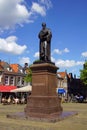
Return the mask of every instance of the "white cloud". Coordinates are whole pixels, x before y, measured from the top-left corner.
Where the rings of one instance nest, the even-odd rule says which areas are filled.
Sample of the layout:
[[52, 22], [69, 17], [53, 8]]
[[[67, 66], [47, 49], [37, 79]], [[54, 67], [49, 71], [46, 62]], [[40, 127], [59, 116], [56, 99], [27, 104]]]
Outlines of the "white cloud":
[[35, 58], [39, 58], [39, 52], [36, 52], [34, 55]]
[[25, 0], [0, 0], [0, 32], [4, 32], [2, 31], [7, 30], [15, 28], [16, 25], [23, 26], [24, 23], [34, 22], [34, 17], [35, 19], [37, 15], [40, 14], [41, 16], [45, 16], [47, 11], [51, 6], [51, 4], [50, 0], [39, 0], [39, 1], [37, 0], [37, 2], [32, 2], [32, 5], [28, 8], [30, 9], [26, 8], [29, 6], [25, 6], [27, 5], [27, 0], [25, 5], [25, 1]]
[[18, 55], [22, 54], [26, 49], [28, 47], [25, 45], [22, 46], [17, 43], [17, 37], [15, 36], [10, 36], [5, 39], [1, 38], [0, 39], [0, 52], [4, 52], [13, 54]]
[[51, 61], [54, 62], [55, 62], [55, 57], [54, 59], [51, 55]]
[[62, 52], [58, 49], [54, 49], [52, 54], [61, 54]]
[[86, 58], [87, 56], [87, 52], [83, 52], [81, 55]]
[[30, 58], [28, 57], [23, 57], [19, 59], [19, 64], [24, 65], [26, 63], [30, 64]]
[[23, 3], [23, 0], [0, 0], [0, 30], [2, 30], [6, 29], [7, 30], [13, 27], [14, 27], [14, 25], [18, 24], [19, 25], [23, 25], [21, 24], [25, 23], [29, 21], [29, 13], [26, 7]]
[[68, 48], [66, 48], [62, 51], [66, 53], [70, 52]]
[[60, 60], [56, 60], [56, 64], [58, 67], [67, 68], [73, 67], [76, 66], [83, 65], [83, 62], [81, 61], [77, 61], [77, 62], [73, 60], [66, 60], [58, 59]]
[[60, 55], [64, 53], [68, 53], [69, 51], [69, 49], [67, 48], [63, 49], [65, 50], [54, 49], [52, 53], [53, 54], [59, 54]]
[[32, 13], [37, 13], [43, 16], [47, 15], [46, 14], [46, 10], [45, 7], [40, 5], [40, 4], [33, 2], [32, 4], [32, 8], [31, 9]]
[[52, 5], [51, 0], [37, 0], [42, 4], [44, 4], [47, 8], [48, 10], [51, 6], [52, 8]]

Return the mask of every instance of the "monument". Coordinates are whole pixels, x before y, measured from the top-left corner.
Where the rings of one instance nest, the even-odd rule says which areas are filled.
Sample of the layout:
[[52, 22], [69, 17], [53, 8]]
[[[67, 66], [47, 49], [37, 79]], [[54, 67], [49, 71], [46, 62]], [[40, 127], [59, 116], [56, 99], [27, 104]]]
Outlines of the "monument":
[[27, 104], [24, 110], [24, 112], [20, 112], [12, 114], [7, 114], [8, 119], [9, 118], [20, 119], [27, 119], [37, 121], [37, 120], [39, 121], [54, 122], [59, 121], [65, 119], [65, 118], [71, 116], [79, 114], [76, 112], [63, 112], [63, 110], [61, 106], [61, 100], [58, 96], [56, 92], [57, 84], [57, 78], [56, 74], [58, 69], [59, 68], [55, 66], [55, 63], [51, 62], [51, 51], [50, 53], [51, 47], [51, 42], [52, 34], [50, 30], [51, 29], [46, 28], [46, 24], [44, 23], [42, 23], [42, 29], [39, 34], [38, 36], [40, 40], [39, 51], [40, 55], [39, 56], [39, 61], [33, 63], [32, 67], [31, 65], [32, 75], [32, 91], [31, 95], [27, 98]]
[[46, 23], [42, 23], [42, 29], [39, 33], [38, 36], [40, 40], [39, 45], [39, 60], [38, 62], [34, 62], [32, 66], [31, 64], [32, 76], [32, 92], [31, 96], [29, 96], [27, 100], [27, 104], [25, 110], [24, 109], [26, 117], [30, 119], [45, 120], [52, 121], [50, 120], [55, 120], [61, 114], [63, 110], [61, 106], [61, 100], [58, 96], [56, 92], [57, 84], [57, 79], [56, 75], [58, 67], [55, 66], [55, 63], [51, 62], [51, 42], [52, 34], [50, 29], [46, 28]]

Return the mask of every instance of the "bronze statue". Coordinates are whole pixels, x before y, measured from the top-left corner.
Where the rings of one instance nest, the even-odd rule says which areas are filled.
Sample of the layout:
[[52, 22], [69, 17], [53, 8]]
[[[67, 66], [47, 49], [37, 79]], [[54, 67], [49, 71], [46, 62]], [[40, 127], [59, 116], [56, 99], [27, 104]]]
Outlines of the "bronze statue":
[[49, 61], [51, 61], [50, 50], [50, 46], [51, 42], [52, 34], [50, 29], [46, 28], [46, 23], [42, 23], [42, 29], [39, 33], [38, 36], [40, 40], [40, 47], [39, 45], [40, 52], [39, 50], [40, 54], [40, 60], [42, 61], [46, 61], [44, 62]]

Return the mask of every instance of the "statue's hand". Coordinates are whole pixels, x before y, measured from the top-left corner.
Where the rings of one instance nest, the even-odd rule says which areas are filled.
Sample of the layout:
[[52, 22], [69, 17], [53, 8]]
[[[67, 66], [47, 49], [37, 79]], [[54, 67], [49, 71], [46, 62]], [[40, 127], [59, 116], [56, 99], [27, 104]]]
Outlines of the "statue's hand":
[[48, 42], [52, 39], [51, 38], [50, 36], [47, 36], [47, 40]]

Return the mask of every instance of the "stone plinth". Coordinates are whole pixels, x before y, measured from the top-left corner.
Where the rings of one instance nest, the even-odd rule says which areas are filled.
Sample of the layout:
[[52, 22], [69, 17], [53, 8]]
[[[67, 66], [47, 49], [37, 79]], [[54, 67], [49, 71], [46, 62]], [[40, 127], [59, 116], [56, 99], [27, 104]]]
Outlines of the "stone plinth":
[[24, 109], [26, 117], [42, 118], [46, 118], [47, 119], [51, 118], [55, 117], [54, 118], [62, 113], [61, 100], [58, 96], [56, 92], [57, 84], [57, 80], [56, 73], [58, 68], [53, 64], [49, 63], [43, 63], [39, 64], [34, 64], [31, 66], [32, 74], [32, 92], [31, 96], [28, 97], [27, 104], [25, 110]]

